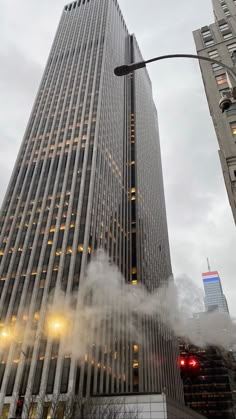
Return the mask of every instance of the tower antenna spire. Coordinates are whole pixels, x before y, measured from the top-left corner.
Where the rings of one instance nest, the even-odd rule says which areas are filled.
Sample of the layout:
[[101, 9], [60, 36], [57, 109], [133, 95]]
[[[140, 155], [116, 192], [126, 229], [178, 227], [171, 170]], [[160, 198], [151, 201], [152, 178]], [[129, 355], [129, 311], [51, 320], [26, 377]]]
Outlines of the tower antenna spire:
[[210, 266], [209, 259], [207, 257], [207, 259], [208, 272], [210, 272], [211, 271]]

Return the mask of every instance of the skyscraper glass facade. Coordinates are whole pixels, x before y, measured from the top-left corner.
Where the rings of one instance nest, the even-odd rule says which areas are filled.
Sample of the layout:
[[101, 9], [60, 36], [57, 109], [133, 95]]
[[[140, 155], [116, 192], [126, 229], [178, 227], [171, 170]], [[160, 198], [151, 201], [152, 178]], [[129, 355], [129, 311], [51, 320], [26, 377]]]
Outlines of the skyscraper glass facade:
[[207, 311], [212, 311], [217, 310], [217, 311], [229, 313], [226, 299], [223, 293], [221, 282], [219, 275], [217, 271], [213, 271], [215, 272], [211, 272], [203, 273], [202, 276], [205, 293], [205, 306]]
[[80, 0], [65, 6], [46, 66], [0, 214], [0, 325], [2, 331], [11, 330], [15, 336], [10, 345], [1, 348], [0, 379], [0, 405], [10, 406], [10, 415], [14, 415], [17, 398], [24, 395], [29, 401], [32, 396], [66, 394], [72, 392], [83, 394], [113, 394], [139, 392], [162, 392], [164, 388], [174, 399], [183, 400], [177, 364], [177, 346], [170, 331], [155, 317], [137, 317], [143, 337], [140, 342], [132, 342], [129, 334], [119, 335], [120, 324], [125, 324], [129, 315], [126, 309], [122, 315], [114, 317], [110, 314], [102, 345], [90, 342], [82, 360], [70, 351], [66, 352], [59, 338], [53, 338], [45, 333], [47, 309], [63, 293], [64, 305], [77, 307], [82, 282], [86, 279], [86, 268], [96, 250], [102, 248], [122, 273], [131, 288], [141, 283], [150, 291], [161, 285], [166, 285], [171, 271], [156, 110], [152, 97], [151, 85], [146, 69], [125, 78], [116, 78], [112, 70], [121, 63], [139, 60], [141, 56], [135, 36], [129, 34], [116, 0]]

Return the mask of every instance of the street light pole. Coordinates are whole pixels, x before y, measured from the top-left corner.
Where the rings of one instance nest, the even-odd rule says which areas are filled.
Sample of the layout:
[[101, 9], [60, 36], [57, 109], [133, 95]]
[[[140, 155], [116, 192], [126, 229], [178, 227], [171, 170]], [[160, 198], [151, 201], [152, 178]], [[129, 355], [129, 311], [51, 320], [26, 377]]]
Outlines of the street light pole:
[[225, 64], [220, 61], [209, 58], [204, 56], [191, 54], [169, 54], [167, 55], [159, 56], [148, 60], [135, 63], [128, 64], [119, 66], [114, 69], [114, 74], [117, 76], [123, 76], [128, 74], [136, 70], [141, 68], [145, 68], [147, 64], [151, 63], [151, 62], [174, 58], [188, 58], [200, 60], [204, 60], [213, 63], [215, 63], [221, 66], [226, 69], [228, 73], [231, 77], [234, 83], [234, 85], [232, 91], [234, 99], [236, 99], [236, 73], [229, 66]]

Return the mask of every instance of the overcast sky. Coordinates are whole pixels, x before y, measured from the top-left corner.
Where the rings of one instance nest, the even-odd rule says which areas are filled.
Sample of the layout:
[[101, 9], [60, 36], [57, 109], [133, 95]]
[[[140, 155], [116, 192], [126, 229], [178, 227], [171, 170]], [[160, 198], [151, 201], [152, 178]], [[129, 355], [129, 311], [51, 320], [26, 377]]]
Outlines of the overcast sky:
[[[196, 60], [167, 60], [149, 65], [155, 100], [158, 112], [169, 232], [173, 270], [175, 275], [186, 274], [198, 285], [202, 288], [201, 273], [207, 271], [206, 257], [209, 257], [212, 270], [218, 270], [221, 276], [223, 288], [228, 301], [231, 314], [236, 317], [235, 257], [236, 241], [236, 230], [226, 192], [218, 156], [218, 145], [206, 101], [200, 71]], [[1, 0], [0, 29], [0, 150], [0, 203], [3, 198], [24, 132], [64, 4], [63, 0], [42, 0], [38, 1], [26, 0]], [[129, 31], [135, 33], [145, 58], [170, 53], [195, 53], [195, 48], [192, 36], [192, 31], [213, 22], [211, 0], [171, 0], [167, 1], [155, 0], [119, 0]]]

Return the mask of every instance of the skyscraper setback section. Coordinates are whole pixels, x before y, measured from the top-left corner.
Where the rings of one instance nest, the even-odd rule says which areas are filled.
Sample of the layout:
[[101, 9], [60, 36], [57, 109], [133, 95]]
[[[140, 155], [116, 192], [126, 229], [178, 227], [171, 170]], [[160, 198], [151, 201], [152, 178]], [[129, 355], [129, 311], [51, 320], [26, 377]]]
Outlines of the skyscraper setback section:
[[[171, 272], [156, 110], [152, 98], [151, 84], [146, 70], [122, 79], [114, 77], [113, 70], [118, 64], [138, 60], [141, 56], [135, 37], [129, 34], [116, 0], [81, 0], [65, 6], [5, 198], [1, 209], [0, 230], [0, 305], [1, 327], [24, 331], [17, 345], [14, 341], [1, 352], [0, 376], [1, 392], [1, 406], [8, 404], [12, 416], [18, 395], [30, 399], [31, 395], [76, 392], [96, 394], [143, 391], [148, 392], [161, 392], [165, 386], [169, 394], [176, 399], [182, 400], [182, 392], [177, 370], [175, 341], [165, 327], [153, 319], [141, 319], [143, 335], [148, 343], [147, 347], [130, 342], [128, 337], [112, 341], [109, 356], [104, 356], [105, 347], [96, 349], [94, 354], [79, 361], [70, 354], [63, 354], [58, 340], [45, 335], [44, 328], [47, 305], [57, 298], [59, 290], [64, 293], [67, 303], [71, 295], [79, 296], [81, 282], [85, 276], [87, 264], [97, 248], [103, 248], [118, 267], [131, 287], [142, 282], [149, 291], [166, 284]], [[24, 337], [30, 333], [34, 346]]]

